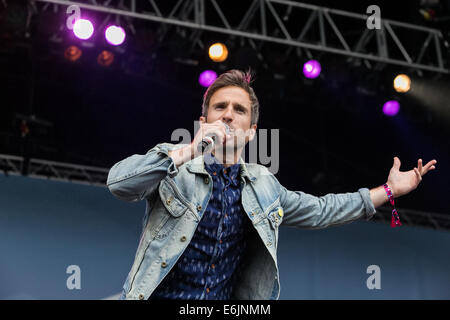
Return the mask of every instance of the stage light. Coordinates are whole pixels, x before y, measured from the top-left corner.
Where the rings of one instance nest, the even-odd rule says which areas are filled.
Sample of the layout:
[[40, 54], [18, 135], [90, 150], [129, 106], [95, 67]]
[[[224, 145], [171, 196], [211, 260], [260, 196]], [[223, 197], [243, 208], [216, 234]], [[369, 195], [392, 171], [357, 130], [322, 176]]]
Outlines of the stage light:
[[111, 25], [106, 29], [105, 33], [105, 37], [108, 42], [112, 45], [116, 46], [120, 45], [124, 42], [126, 35], [126, 34], [123, 28], [119, 26]]
[[409, 91], [411, 83], [411, 79], [406, 75], [404, 74], [400, 74], [395, 77], [393, 85], [395, 90], [398, 92], [402, 92], [403, 93]]
[[78, 60], [81, 56], [82, 55], [82, 51], [76, 46], [72, 45], [73, 46], [70, 46], [65, 50], [64, 57], [68, 60], [72, 62], [74, 62]]
[[321, 71], [321, 66], [319, 62], [315, 60], [310, 60], [305, 63], [303, 67], [303, 72], [305, 76], [305, 77], [313, 79], [319, 76]]
[[90, 38], [93, 34], [94, 30], [93, 24], [88, 20], [84, 19], [78, 19], [74, 24], [73, 29], [74, 35], [80, 39], [85, 40], [86, 40]]
[[388, 116], [394, 116], [399, 112], [400, 106], [399, 102], [395, 100], [389, 100], [391, 101], [387, 101], [383, 106], [383, 113]]
[[217, 73], [211, 70], [204, 70], [200, 75], [198, 80], [201, 86], [202, 85], [204, 87], [208, 87], [215, 81], [217, 77]]
[[105, 50], [103, 50], [98, 56], [97, 61], [101, 66], [105, 66], [105, 67], [109, 66], [113, 63], [114, 59], [114, 55], [112, 52]]
[[216, 43], [212, 45], [211, 45], [209, 49], [209, 57], [215, 62], [222, 62], [226, 60], [228, 55], [228, 50], [226, 46], [224, 44], [220, 43]]

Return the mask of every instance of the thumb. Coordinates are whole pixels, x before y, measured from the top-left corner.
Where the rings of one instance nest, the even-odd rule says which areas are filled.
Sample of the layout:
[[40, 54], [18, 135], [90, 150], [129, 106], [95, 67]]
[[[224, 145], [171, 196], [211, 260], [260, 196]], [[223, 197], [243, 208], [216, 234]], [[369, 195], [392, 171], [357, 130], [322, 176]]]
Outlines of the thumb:
[[398, 157], [394, 157], [393, 168], [397, 169], [398, 171], [400, 168], [401, 163], [399, 158]]

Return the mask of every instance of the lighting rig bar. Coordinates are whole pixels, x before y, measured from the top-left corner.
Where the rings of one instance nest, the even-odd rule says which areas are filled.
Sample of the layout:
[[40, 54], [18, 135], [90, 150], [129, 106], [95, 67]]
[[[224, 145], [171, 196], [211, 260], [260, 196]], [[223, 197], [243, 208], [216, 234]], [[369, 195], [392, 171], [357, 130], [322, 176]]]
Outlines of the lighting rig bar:
[[24, 168], [26, 167], [28, 172], [25, 175], [32, 178], [45, 179], [66, 182], [70, 182], [105, 187], [109, 170], [110, 169], [57, 162], [30, 158], [27, 164], [23, 157], [10, 155], [0, 154], [0, 170], [6, 175], [16, 175], [14, 176], [24, 175]]
[[[204, 47], [200, 37], [204, 31], [214, 32], [248, 39], [253, 48], [257, 50], [255, 42], [283, 44], [291, 48], [285, 53], [289, 55], [292, 49], [297, 49], [297, 56], [301, 48], [310, 56], [310, 50], [325, 52], [347, 56], [351, 58], [361, 59], [371, 68], [369, 61], [396, 65], [414, 69], [442, 73], [448, 73], [442, 46], [444, 39], [440, 30], [381, 18], [381, 29], [368, 29], [366, 25], [368, 15], [339, 10], [291, 1], [275, 0], [263, 0], [241, 1], [241, 5], [234, 10], [233, 17], [225, 13], [220, 4], [224, 5], [225, 0], [180, 0], [176, 1], [158, 0], [149, 0], [145, 1], [127, 0], [116, 1], [113, 5], [111, 0], [80, 0], [76, 1], [58, 0], [30, 0], [37, 10], [48, 10], [52, 4], [55, 12], [59, 6], [66, 8], [71, 5], [77, 5], [82, 9], [105, 13], [105, 14], [152, 21], [161, 23], [163, 32], [167, 30], [167, 24], [194, 29], [190, 36], [194, 43]], [[350, 43], [349, 34], [353, 32], [342, 26], [344, 19], [360, 30], [357, 41]], [[400, 39], [399, 33], [408, 34], [415, 42], [413, 50], [408, 51]], [[238, 24], [233, 25], [228, 21], [235, 20], [236, 16], [242, 18]], [[306, 15], [308, 19], [298, 19], [300, 14]], [[46, 3], [42, 6], [36, 6], [36, 2]], [[167, 6], [171, 6], [170, 10], [163, 11]], [[314, 29], [320, 32], [310, 32]]]

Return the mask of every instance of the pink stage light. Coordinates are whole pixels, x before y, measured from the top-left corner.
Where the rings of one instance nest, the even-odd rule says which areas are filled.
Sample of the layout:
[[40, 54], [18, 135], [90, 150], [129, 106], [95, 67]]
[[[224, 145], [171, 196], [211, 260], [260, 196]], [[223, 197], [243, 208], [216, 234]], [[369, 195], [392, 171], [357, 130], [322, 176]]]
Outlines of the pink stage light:
[[320, 74], [321, 70], [321, 66], [319, 62], [315, 60], [311, 60], [307, 62], [306, 62], [303, 67], [303, 72], [306, 78], [317, 78]]
[[76, 37], [80, 39], [85, 40], [89, 39], [93, 34], [94, 33], [94, 29], [93, 25], [90, 20], [84, 19], [79, 19], [74, 23], [73, 30], [73, 31]]
[[108, 42], [112, 45], [116, 46], [120, 45], [125, 41], [126, 35], [126, 34], [123, 28], [119, 26], [111, 25], [106, 29], [105, 33], [105, 37]]
[[204, 87], [208, 87], [215, 81], [217, 77], [217, 73], [211, 70], [206, 70], [202, 72], [199, 77], [199, 83]]
[[388, 116], [394, 116], [399, 112], [400, 106], [399, 102], [398, 102], [394, 100], [389, 100], [391, 101], [387, 101], [383, 106], [383, 113]]

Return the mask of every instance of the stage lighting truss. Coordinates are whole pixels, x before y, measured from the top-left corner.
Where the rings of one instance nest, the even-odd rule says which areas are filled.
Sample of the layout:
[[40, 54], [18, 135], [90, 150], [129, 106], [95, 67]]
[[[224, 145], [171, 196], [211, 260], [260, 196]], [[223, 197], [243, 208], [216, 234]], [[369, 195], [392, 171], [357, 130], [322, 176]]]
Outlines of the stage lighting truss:
[[[197, 46], [207, 51], [206, 41], [202, 36], [207, 32], [218, 33], [234, 39], [238, 37], [246, 39], [251, 47], [258, 53], [258, 58], [267, 69], [267, 64], [261, 52], [262, 47], [274, 44], [286, 45], [288, 49], [283, 53], [286, 60], [293, 53], [300, 57], [305, 53], [308, 59], [314, 58], [310, 51], [317, 51], [348, 56], [350, 60], [362, 60], [368, 68], [372, 68], [371, 62], [375, 62], [377, 67], [384, 64], [391, 64], [410, 68], [421, 75], [421, 70], [448, 74], [447, 50], [440, 45], [445, 42], [440, 30], [390, 20], [381, 18], [381, 29], [367, 29], [368, 16], [364, 13], [354, 13], [291, 1], [275, 0], [242, 0], [239, 7], [225, 11], [225, 0], [150, 0], [146, 1], [128, 0], [115, 1], [107, 0], [31, 0], [35, 5], [36, 10], [58, 10], [65, 11], [69, 5], [77, 5], [82, 9], [106, 14], [103, 25], [113, 16], [125, 18], [131, 30], [135, 30], [133, 24], [136, 18], [159, 23], [159, 42], [163, 41], [171, 26], [177, 26], [177, 33], [181, 28], [183, 37], [191, 39], [192, 46]], [[410, 47], [406, 46], [403, 35], [411, 38]], [[192, 29], [192, 33], [186, 32], [185, 28]]]
[[[102, 187], [106, 187], [106, 183], [109, 169], [96, 167], [57, 162], [32, 158], [25, 161], [25, 158], [19, 156], [0, 154], [0, 171], [7, 175], [19, 176], [23, 175], [24, 166], [27, 166], [27, 172], [26, 176], [34, 178], [89, 185], [93, 185]], [[445, 214], [419, 211], [403, 208], [397, 208], [403, 225], [408, 226], [417, 226], [437, 230], [446, 231], [450, 231], [450, 214]], [[377, 208], [377, 213], [370, 221], [390, 224], [392, 209], [388, 206], [382, 206]]]
[[[400, 209], [397, 208], [401, 221], [402, 225], [407, 226], [416, 226], [428, 229], [431, 229], [439, 231], [450, 231], [450, 214], [434, 213], [415, 210], [409, 209], [404, 208]], [[372, 220], [375, 222], [378, 222], [387, 224], [391, 224], [392, 207], [386, 206], [381, 206], [376, 209], [377, 211]]]
[[74, 183], [92, 185], [105, 187], [109, 170], [105, 168], [64, 163], [45, 160], [35, 159], [32, 158], [25, 161], [23, 157], [17, 156], [0, 154], [0, 170], [6, 175], [23, 175], [26, 171], [25, 175], [33, 178], [46, 179], [64, 182], [70, 182]]

